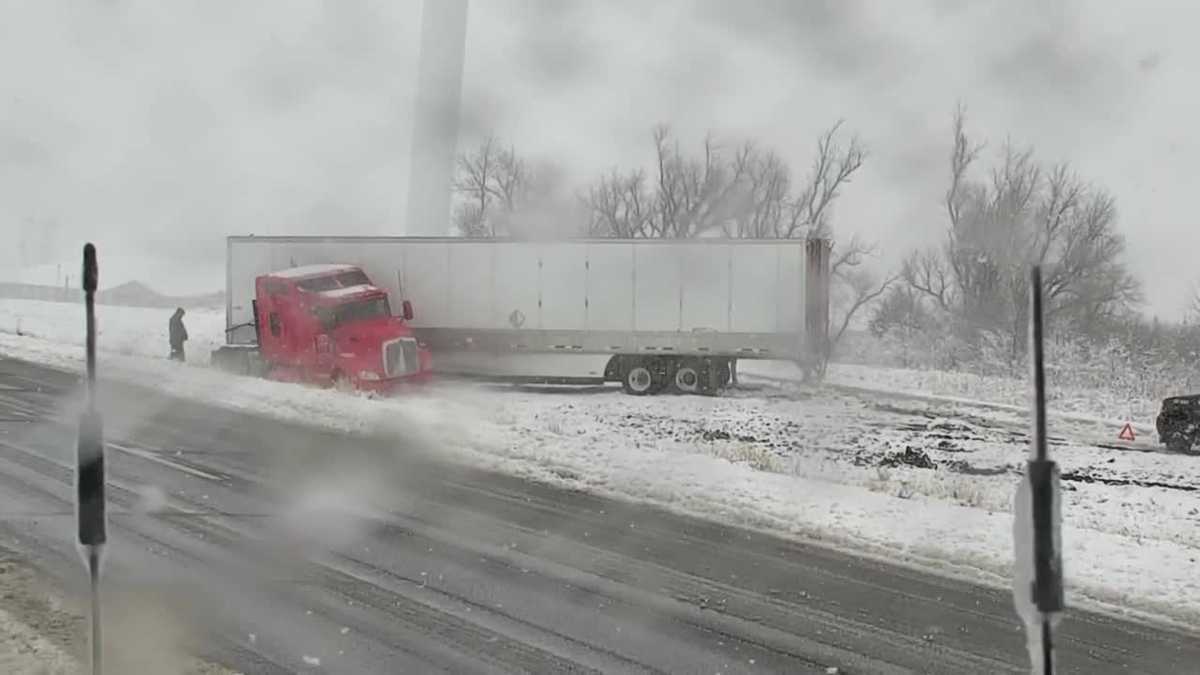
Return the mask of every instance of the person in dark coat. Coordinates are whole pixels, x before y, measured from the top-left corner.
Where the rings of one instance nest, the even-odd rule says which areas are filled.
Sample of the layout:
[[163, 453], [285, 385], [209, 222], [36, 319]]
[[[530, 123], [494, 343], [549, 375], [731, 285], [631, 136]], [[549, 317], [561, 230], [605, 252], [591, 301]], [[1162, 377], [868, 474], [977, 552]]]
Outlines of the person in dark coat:
[[188, 338], [187, 330], [183, 323], [183, 317], [185, 313], [182, 308], [177, 308], [169, 322], [169, 327], [170, 359], [185, 362], [184, 343]]

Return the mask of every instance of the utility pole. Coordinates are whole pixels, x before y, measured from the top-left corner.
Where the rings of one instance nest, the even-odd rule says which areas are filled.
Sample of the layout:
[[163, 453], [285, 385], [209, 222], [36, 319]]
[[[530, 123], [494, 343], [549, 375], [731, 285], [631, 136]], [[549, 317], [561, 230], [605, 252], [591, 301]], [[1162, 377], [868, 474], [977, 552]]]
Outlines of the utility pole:
[[468, 0], [424, 0], [422, 8], [422, 22], [418, 80], [415, 104], [404, 234], [411, 236], [444, 236], [449, 234], [451, 191], [460, 120], [461, 97]]

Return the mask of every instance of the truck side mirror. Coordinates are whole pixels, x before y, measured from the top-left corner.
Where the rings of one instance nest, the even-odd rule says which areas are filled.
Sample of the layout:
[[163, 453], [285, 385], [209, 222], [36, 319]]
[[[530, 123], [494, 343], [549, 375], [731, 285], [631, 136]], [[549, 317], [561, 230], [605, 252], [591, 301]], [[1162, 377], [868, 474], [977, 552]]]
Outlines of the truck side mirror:
[[402, 303], [402, 316], [404, 320], [409, 321], [413, 320], [414, 314], [412, 304], [409, 300], [404, 300]]

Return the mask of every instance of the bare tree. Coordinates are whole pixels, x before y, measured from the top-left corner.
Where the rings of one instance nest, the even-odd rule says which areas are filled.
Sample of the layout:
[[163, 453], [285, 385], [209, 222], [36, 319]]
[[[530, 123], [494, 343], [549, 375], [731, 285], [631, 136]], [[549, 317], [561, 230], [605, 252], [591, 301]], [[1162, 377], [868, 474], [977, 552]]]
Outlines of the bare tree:
[[735, 198], [748, 165], [742, 163], [726, 161], [719, 146], [711, 134], [705, 137], [699, 157], [685, 157], [667, 125], [657, 125], [653, 132], [656, 156], [656, 194], [654, 216], [650, 222], [652, 235], [663, 238], [690, 238], [720, 227], [735, 216], [739, 200]]
[[705, 137], [699, 156], [686, 156], [666, 125], [657, 125], [651, 134], [655, 145], [655, 165], [650, 175], [639, 169], [624, 174], [614, 169], [581, 195], [581, 201], [590, 212], [589, 233], [593, 236], [649, 238], [691, 238], [711, 230], [722, 228], [737, 216], [742, 203], [739, 199], [742, 177], [749, 168], [749, 162], [739, 160], [741, 152], [728, 162], [712, 135]]
[[831, 345], [835, 347], [841, 340], [857, 314], [883, 295], [902, 276], [896, 272], [881, 279], [869, 271], [862, 269], [854, 269], [846, 272], [843, 276], [850, 291], [850, 297], [844, 309], [837, 329], [830, 338]]
[[789, 238], [832, 235], [829, 221], [831, 206], [865, 160], [866, 152], [856, 136], [844, 144], [838, 140], [842, 122], [836, 123], [820, 135], [810, 173], [795, 194], [790, 168], [774, 151], [764, 151], [752, 142], [745, 142], [730, 154], [710, 135], [705, 138], [697, 156], [686, 155], [666, 124], [653, 128], [655, 163], [651, 172], [636, 171], [625, 174], [613, 171], [603, 176], [580, 197], [592, 214], [589, 231], [595, 236], [678, 238], [694, 237], [714, 230], [736, 238]]
[[589, 189], [583, 200], [589, 214], [588, 232], [591, 237], [644, 238], [650, 236], [654, 205], [654, 197], [647, 191], [645, 175], [640, 169], [623, 175], [614, 170], [609, 174], [601, 177], [600, 181]]
[[965, 133], [965, 107], [960, 104], [956, 110], [953, 125], [954, 141], [950, 159], [951, 171], [951, 181], [945, 199], [945, 203], [952, 230], [960, 224], [963, 207], [973, 196], [970, 184], [966, 184], [966, 172], [976, 160], [984, 147], [982, 143], [972, 143]]
[[725, 235], [738, 238], [772, 238], [780, 236], [781, 227], [792, 212], [791, 182], [790, 169], [778, 155], [770, 151], [762, 152], [751, 142], [746, 142], [734, 156], [734, 174], [740, 177], [740, 181], [731, 192], [732, 220], [725, 228]]
[[746, 168], [737, 175], [745, 183], [744, 192], [747, 196], [744, 214], [734, 235], [739, 237], [762, 238], [831, 237], [830, 215], [832, 206], [842, 189], [862, 166], [868, 154], [856, 135], [843, 147], [837, 138], [844, 122], [838, 121], [819, 136], [815, 155], [809, 172], [797, 194], [792, 194], [791, 172], [774, 152], [758, 153], [751, 144], [744, 148], [736, 160]]
[[954, 300], [953, 280], [940, 252], [934, 248], [912, 253], [903, 265], [902, 276], [912, 289], [933, 299], [940, 310], [949, 311]]
[[[907, 284], [896, 284], [891, 287], [872, 312], [869, 327], [870, 332], [877, 337], [882, 337], [886, 334], [895, 330], [911, 333], [928, 329], [933, 323], [932, 315], [920, 293]], [[901, 274], [899, 280], [905, 277]]]
[[832, 276], [844, 278], [851, 270], [863, 264], [865, 258], [876, 254], [877, 248], [875, 244], [869, 243], [854, 234], [846, 244], [841, 247], [837, 254], [830, 262], [830, 272]]
[[838, 121], [819, 137], [816, 155], [806, 183], [793, 202], [791, 217], [778, 236], [789, 238], [795, 236], [802, 230], [807, 230], [810, 237], [830, 237], [829, 211], [840, 190], [862, 166], [866, 157], [866, 152], [857, 136], [852, 137], [843, 150], [836, 137], [844, 121]]
[[904, 264], [903, 276], [907, 284], [942, 311], [952, 315], [966, 336], [999, 335], [1007, 341], [1013, 362], [1024, 354], [1028, 315], [1028, 266], [1039, 263], [1045, 270], [1045, 295], [1048, 312], [1084, 330], [1120, 313], [1138, 298], [1138, 287], [1121, 262], [1125, 242], [1117, 231], [1115, 203], [1111, 195], [1100, 187], [1083, 182], [1066, 163], [1047, 167], [1037, 162], [1031, 150], [1006, 144], [986, 180], [972, 180], [970, 175], [985, 145], [971, 141], [965, 129], [965, 113], [960, 106], [954, 117], [949, 186], [944, 200], [949, 226], [942, 249], [913, 253]]
[[464, 202], [455, 207], [452, 217], [452, 223], [458, 232], [469, 238], [486, 238], [496, 236], [487, 217], [486, 206], [481, 207], [479, 203], [471, 202]]
[[[853, 234], [847, 243], [840, 246], [834, 245], [835, 256], [830, 261], [831, 286], [835, 296], [845, 296], [848, 292], [851, 297], [841, 323], [843, 327], [829, 338], [824, 355], [825, 360], [831, 357], [833, 349], [844, 333], [845, 329], [853, 315], [861, 306], [855, 306], [862, 287], [871, 285], [872, 280], [871, 275], [860, 268], [868, 256], [874, 255], [876, 247], [860, 238], [857, 234]], [[832, 297], [832, 300], [846, 306], [847, 302]]]
[[494, 200], [492, 189], [496, 167], [496, 140], [489, 135], [474, 152], [461, 154], [457, 157], [454, 190], [463, 199], [455, 208], [453, 220], [458, 229], [466, 236], [471, 237], [494, 236], [488, 219]]
[[453, 221], [460, 232], [469, 237], [494, 237], [502, 233], [500, 224], [522, 207], [533, 183], [532, 172], [511, 146], [503, 147], [494, 137], [488, 136], [474, 151], [462, 154], [457, 158], [454, 191], [461, 198], [454, 211]]

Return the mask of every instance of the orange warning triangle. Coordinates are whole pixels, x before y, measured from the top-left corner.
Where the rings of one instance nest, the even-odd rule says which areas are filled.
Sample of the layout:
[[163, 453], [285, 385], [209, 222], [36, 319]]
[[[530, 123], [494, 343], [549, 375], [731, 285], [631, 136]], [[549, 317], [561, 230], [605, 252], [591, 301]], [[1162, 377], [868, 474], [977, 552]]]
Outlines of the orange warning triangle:
[[1135, 434], [1131, 424], [1127, 422], [1120, 431], [1118, 438], [1125, 441], [1135, 441]]

